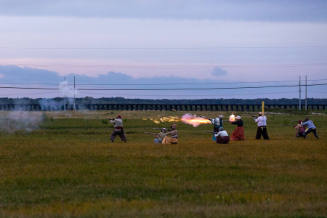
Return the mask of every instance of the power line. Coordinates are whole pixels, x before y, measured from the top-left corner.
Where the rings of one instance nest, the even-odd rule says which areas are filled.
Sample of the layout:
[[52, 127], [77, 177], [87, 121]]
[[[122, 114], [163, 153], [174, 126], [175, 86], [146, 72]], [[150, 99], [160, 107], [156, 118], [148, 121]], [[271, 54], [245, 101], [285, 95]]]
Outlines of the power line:
[[30, 50], [202, 50], [223, 49], [286, 49], [307, 48], [322, 48], [327, 47], [327, 45], [302, 45], [300, 46], [218, 46], [196, 47], [7, 47], [9, 46], [4, 47], [0, 47], [0, 49], [9, 49]]
[[[227, 90], [248, 89], [254, 89], [275, 88], [288, 88], [297, 87], [300, 85], [293, 85], [287, 84], [289, 85], [278, 85], [256, 86], [250, 86], [228, 87], [210, 87], [198, 88], [194, 87], [188, 88], [81, 88], [77, 90], [88, 91], [177, 91], [181, 90], [186, 91], [209, 90]], [[32, 90], [58, 90], [58, 88], [35, 87], [30, 87], [12, 86], [0, 86], [0, 89], [11, 89]], [[313, 84], [309, 84], [306, 86], [323, 86], [327, 85], [327, 83], [317, 83]], [[302, 85], [300, 86], [304, 86], [306, 85]]]
[[[219, 94], [204, 94], [200, 95], [194, 94], [124, 94], [120, 93], [119, 95], [124, 96], [178, 96], [198, 96], [214, 96], [218, 97]], [[251, 93], [224, 93], [221, 95], [228, 95], [233, 96], [238, 95], [236, 96], [243, 95], [247, 95], [245, 96], [252, 95], [260, 95], [277, 94], [290, 94], [290, 92], [285, 92], [286, 91], [282, 92], [269, 92]], [[82, 91], [81, 93], [83, 93]]]
[[[236, 83], [243, 84], [264, 83], [281, 83], [292, 82], [296, 83], [299, 81], [291, 80], [286, 80], [282, 81], [249, 81], [245, 82], [239, 81], [231, 81], [203, 82], [177, 82], [157, 83], [76, 83], [76, 85], [81, 86], [117, 86], [121, 85], [126, 86], [138, 86], [138, 85], [142, 86], [146, 86], [167, 85], [179, 85], [192, 84], [197, 85], [218, 84], [227, 84], [231, 83], [235, 84]], [[58, 84], [56, 83], [47, 83], [31, 82], [30, 85], [43, 85], [58, 86]], [[9, 83], [5, 82], [7, 83], [0, 83], [0, 85], [27, 85], [29, 84], [19, 83]], [[314, 80], [306, 80], [309, 81], [327, 81], [327, 79], [316, 79]], [[69, 84], [68, 85], [72, 86], [75, 84]]]
[[158, 83], [83, 83], [77, 84], [75, 85], [84, 86], [104, 86], [109, 85], [107, 86], [128, 85], [136, 86], [139, 85], [145, 86], [158, 85], [179, 85], [192, 84], [201, 85], [214, 84], [218, 84], [237, 83], [242, 84], [261, 83], [280, 83], [291, 82], [295, 82], [297, 81], [289, 80], [287, 81], [266, 81], [248, 82], [242, 82], [232, 81], [228, 81], [218, 82], [220, 81], [214, 82], [176, 82]]
[[60, 90], [57, 88], [53, 88], [37, 87], [26, 87], [10, 86], [0, 86], [0, 89], [11, 89], [26, 90]]

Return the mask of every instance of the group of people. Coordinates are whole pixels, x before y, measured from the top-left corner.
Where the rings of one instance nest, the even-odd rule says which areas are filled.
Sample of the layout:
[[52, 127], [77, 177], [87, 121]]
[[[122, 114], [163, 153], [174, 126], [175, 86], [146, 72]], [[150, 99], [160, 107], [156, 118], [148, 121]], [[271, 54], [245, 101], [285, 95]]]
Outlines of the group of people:
[[176, 126], [176, 124], [172, 124], [169, 130], [168, 130], [165, 128], [161, 128], [160, 132], [156, 134], [155, 133], [155, 137], [154, 142], [158, 144], [177, 144], [178, 142], [178, 132]]
[[[214, 127], [213, 130], [213, 140], [220, 144], [225, 144], [229, 143], [230, 139], [230, 138], [227, 132], [223, 127], [223, 115], [219, 115], [217, 118], [211, 119], [211, 121]], [[231, 140], [235, 141], [238, 140], [243, 140], [245, 139], [244, 132], [243, 121], [241, 117], [242, 116], [237, 116], [236, 115], [235, 120], [231, 121], [230, 120], [231, 124], [236, 125], [236, 127], [231, 136]]]
[[299, 120], [297, 125], [295, 126], [296, 132], [296, 137], [301, 137], [306, 138], [307, 135], [312, 132], [317, 139], [319, 138], [317, 134], [316, 127], [313, 122], [313, 121], [308, 118], [305, 118], [304, 121], [300, 120]]
[[[213, 138], [217, 143], [222, 144], [226, 144], [230, 142], [230, 138], [227, 132], [223, 127], [223, 116], [221, 115], [216, 118], [211, 120], [214, 127], [214, 134]], [[313, 133], [316, 138], [319, 138], [317, 134], [316, 126], [314, 125], [313, 121], [307, 118], [303, 121], [299, 120], [297, 125], [295, 126], [296, 132], [296, 136], [305, 138], [309, 133]], [[261, 139], [262, 136], [264, 140], [269, 140], [269, 137], [267, 129], [267, 117], [260, 111], [258, 115], [254, 120], [256, 122], [257, 126], [256, 139]], [[236, 116], [235, 121], [231, 121], [232, 124], [237, 125], [231, 136], [231, 140], [235, 141], [236, 140], [245, 140], [244, 133], [243, 122], [240, 116]]]
[[[154, 141], [155, 143], [168, 144], [177, 144], [178, 142], [178, 130], [177, 132], [176, 124], [172, 124], [169, 130], [165, 129], [167, 128], [162, 128], [160, 132], [155, 134], [155, 138]], [[114, 127], [114, 129], [111, 135], [111, 142], [114, 142], [115, 139], [118, 135], [120, 138], [123, 142], [127, 142], [126, 136], [124, 130], [122, 117], [119, 115], [114, 119], [110, 119], [110, 123], [112, 123]]]
[[[213, 126], [213, 139], [216, 143], [223, 144], [227, 144], [231, 141], [243, 140], [245, 139], [244, 132], [243, 121], [241, 116], [236, 116], [234, 120], [230, 120], [231, 125], [232, 124], [237, 126], [232, 133], [231, 138], [223, 126], [223, 115], [220, 115], [216, 118], [210, 119]], [[172, 124], [169, 130], [165, 128], [161, 128], [159, 133], [150, 133], [155, 135], [154, 142], [162, 144], [178, 144], [178, 132], [176, 126], [176, 124]], [[299, 120], [298, 124], [295, 126], [296, 132], [296, 136], [306, 138], [307, 135], [312, 132], [316, 138], [319, 138], [317, 134], [316, 127], [313, 122], [313, 121], [307, 118], [303, 121]], [[256, 139], [261, 139], [262, 136], [264, 140], [269, 140], [269, 137], [267, 129], [267, 117], [261, 112], [257, 115], [254, 120], [257, 125]], [[114, 119], [109, 120], [114, 126], [114, 130], [111, 136], [111, 141], [114, 142], [116, 136], [119, 136], [123, 142], [127, 142], [127, 140], [124, 132], [123, 123], [122, 117], [119, 115]]]

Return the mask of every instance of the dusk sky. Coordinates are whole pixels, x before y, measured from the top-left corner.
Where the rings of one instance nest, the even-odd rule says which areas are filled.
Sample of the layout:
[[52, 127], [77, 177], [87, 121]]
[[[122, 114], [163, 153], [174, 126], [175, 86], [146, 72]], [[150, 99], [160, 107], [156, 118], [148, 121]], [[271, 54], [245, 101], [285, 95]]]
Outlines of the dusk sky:
[[[105, 77], [110, 72], [118, 73], [138, 82], [145, 80], [174, 77], [181, 81], [185, 78], [192, 80], [238, 82], [261, 81], [296, 81], [299, 76], [307, 75], [310, 80], [327, 79], [327, 1], [323, 0], [308, 1], [304, 0], [232, 0], [228, 1], [212, 0], [123, 0], [119, 1], [107, 0], [59, 0], [55, 1], [49, 0], [0, 0], [0, 66], [20, 66], [19, 75], [31, 73], [31, 69], [43, 69], [43, 75], [37, 83], [47, 82], [53, 77], [47, 71], [55, 72], [62, 77], [74, 74], [93, 81], [100, 76]], [[9, 74], [17, 71], [0, 72], [0, 83], [29, 82], [21, 77], [16, 77], [15, 81], [4, 80]], [[325, 86], [312, 93], [312, 97], [327, 97]], [[296, 97], [296, 90], [291, 96], [284, 93], [281, 97]], [[273, 94], [267, 97], [279, 98], [277, 94]], [[261, 97], [252, 95], [248, 97]]]

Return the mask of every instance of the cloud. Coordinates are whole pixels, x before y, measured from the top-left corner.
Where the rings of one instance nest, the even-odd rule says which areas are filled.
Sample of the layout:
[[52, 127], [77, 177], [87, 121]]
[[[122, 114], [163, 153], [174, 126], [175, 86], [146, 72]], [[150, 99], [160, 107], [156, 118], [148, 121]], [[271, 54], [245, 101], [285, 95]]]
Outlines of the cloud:
[[217, 66], [218, 67], [216, 67], [212, 70], [211, 75], [215, 76], [216, 77], [224, 76], [228, 74], [229, 73], [225, 70]]
[[45, 83], [50, 83], [48, 82], [56, 83], [60, 83], [58, 82], [64, 78], [60, 76], [55, 72], [46, 70], [31, 68], [15, 66], [16, 65], [9, 65], [7, 66], [0, 66], [0, 71], [2, 76], [0, 76], [0, 82], [3, 83], [22, 83], [26, 84]]
[[327, 15], [326, 13], [327, 1], [323, 0], [308, 1], [306, 0], [276, 0], [272, 1], [268, 0], [235, 0], [231, 1], [217, 0], [123, 0], [119, 1], [113, 0], [95, 0], [91, 1], [87, 0], [55, 0], [35, 0], [31, 1], [21, 0], [0, 0], [0, 15], [15, 15], [19, 16], [23, 15], [32, 16], [66, 16], [89, 17], [103, 17], [126, 18], [159, 18], [190, 19], [212, 19], [245, 20], [288, 21], [327, 21]]
[[[74, 75], [73, 74], [69, 74], [62, 76], [57, 72], [43, 69], [39, 69], [26, 67], [21, 67], [13, 65], [5, 66], [0, 66], [0, 70], [2, 77], [0, 77], [0, 83], [17, 84], [27, 85], [36, 84], [43, 85], [55, 84], [59, 85], [65, 78], [72, 83]], [[168, 83], [172, 81], [177, 82], [189, 82], [204, 83], [209, 80], [198, 80], [194, 78], [188, 78], [168, 76], [146, 77], [135, 78], [131, 76], [124, 73], [118, 72], [108, 72], [108, 73], [96, 76], [80, 75], [76, 75], [77, 83], [84, 84], [115, 84], [113, 83], [122, 84], [144, 83], [151, 84], [164, 83]]]
[[[235, 81], [225, 81], [217, 76], [225, 76], [229, 72], [217, 66], [212, 72], [218, 79], [198, 79], [167, 76], [140, 78], [135, 78], [124, 73], [116, 72], [111, 72], [95, 77], [84, 75], [77, 75], [76, 78], [78, 94], [77, 97], [91, 96], [94, 97], [110, 97], [117, 96], [131, 98], [166, 99], [223, 98], [261, 98], [266, 97], [279, 98], [284, 97], [288, 98], [297, 96], [297, 92], [292, 88], [278, 88], [278, 90], [272, 88], [264, 89], [258, 93], [256, 89], [247, 89], [245, 93], [241, 94], [238, 89], [232, 90], [187, 90], [191, 87], [202, 88], [212, 88], [216, 87], [223, 88], [242, 86], [245, 84]], [[59, 83], [65, 79], [59, 73], [52, 71], [14, 66], [0, 66], [0, 71], [3, 76], [0, 80], [1, 85], [6, 84], [17, 85], [21, 87], [29, 86], [32, 87], [44, 87], [59, 88]], [[58, 90], [31, 90], [1, 89], [0, 97], [33, 97], [31, 98], [44, 97], [48, 98], [62, 96], [64, 95]], [[324, 86], [318, 87], [311, 87], [309, 97], [314, 96], [318, 98], [325, 98], [326, 94], [322, 91], [326, 88]], [[72, 87], [73, 79], [73, 75], [71, 74], [66, 76], [69, 87]], [[267, 85], [276, 85], [280, 83], [264, 83]], [[136, 90], [145, 88], [151, 90]], [[178, 88], [181, 90], [170, 90], [174, 88]], [[253, 85], [257, 85], [257, 83], [249, 83]], [[89, 90], [91, 89], [99, 89], [97, 90]]]

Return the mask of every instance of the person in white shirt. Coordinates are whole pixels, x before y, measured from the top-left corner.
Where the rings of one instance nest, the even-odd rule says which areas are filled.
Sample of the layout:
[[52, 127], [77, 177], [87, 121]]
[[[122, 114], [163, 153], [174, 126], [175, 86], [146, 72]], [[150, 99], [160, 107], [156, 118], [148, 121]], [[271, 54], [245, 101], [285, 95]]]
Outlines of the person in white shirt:
[[228, 144], [230, 140], [230, 138], [226, 130], [225, 131], [223, 127], [221, 127], [220, 126], [219, 131], [215, 136], [216, 136], [216, 143], [223, 144]]
[[259, 112], [259, 117], [256, 118], [255, 121], [256, 122], [258, 127], [257, 126], [257, 130], [256, 139], [261, 139], [261, 137], [262, 135], [265, 140], [269, 140], [269, 138], [267, 130], [267, 120], [266, 116], [263, 115], [262, 112]]
[[211, 119], [211, 123], [212, 123], [214, 127], [213, 129], [213, 133], [215, 134], [219, 132], [219, 128], [222, 127], [223, 127], [223, 115], [219, 115], [218, 117]]
[[114, 119], [110, 120], [110, 121], [114, 126], [114, 130], [111, 136], [111, 141], [114, 142], [116, 136], [118, 135], [121, 139], [122, 141], [127, 142], [127, 141], [126, 137], [124, 133], [122, 117], [119, 115]]

